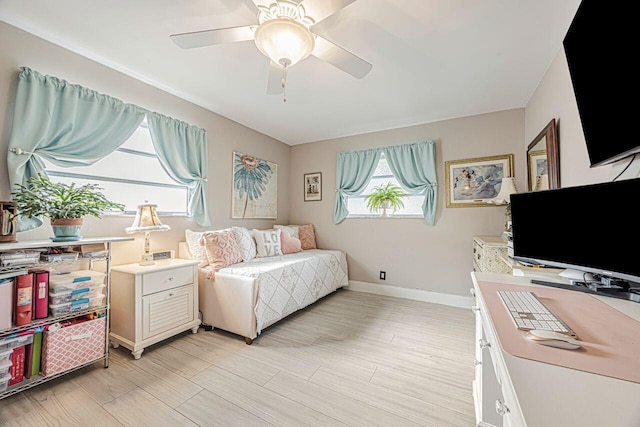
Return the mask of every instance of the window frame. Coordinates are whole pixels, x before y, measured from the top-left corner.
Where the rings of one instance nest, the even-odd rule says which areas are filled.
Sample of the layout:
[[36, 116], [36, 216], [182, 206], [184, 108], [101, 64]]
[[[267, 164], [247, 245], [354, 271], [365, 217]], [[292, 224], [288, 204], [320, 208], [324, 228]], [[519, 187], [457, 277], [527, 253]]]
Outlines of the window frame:
[[[394, 214], [391, 211], [385, 219], [424, 219], [423, 213], [409, 214]], [[363, 219], [374, 218], [381, 218], [380, 214], [368, 213], [370, 214], [354, 214], [349, 212], [346, 219], [357, 218]], [[391, 174], [379, 175], [373, 175], [367, 184], [368, 185], [372, 180], [377, 179], [393, 178], [398, 181], [392, 171]], [[369, 194], [363, 194], [352, 196], [347, 195], [346, 198], [347, 209], [349, 208], [349, 199], [365, 199]], [[381, 153], [376, 169], [381, 161], [386, 159], [385, 153]], [[408, 194], [408, 196], [421, 197], [425, 198], [425, 195], [415, 194]], [[398, 186], [402, 187], [398, 182]]]

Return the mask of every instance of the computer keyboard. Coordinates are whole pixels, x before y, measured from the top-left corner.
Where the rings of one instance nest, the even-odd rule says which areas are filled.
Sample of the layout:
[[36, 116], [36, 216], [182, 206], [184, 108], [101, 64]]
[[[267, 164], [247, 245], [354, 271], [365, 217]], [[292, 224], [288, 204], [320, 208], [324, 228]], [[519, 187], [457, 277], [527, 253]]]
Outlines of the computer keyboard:
[[497, 291], [500, 297], [507, 309], [517, 328], [524, 331], [535, 329], [549, 330], [562, 333], [572, 337], [576, 337], [576, 333], [564, 322], [553, 313], [533, 292], [525, 291]]

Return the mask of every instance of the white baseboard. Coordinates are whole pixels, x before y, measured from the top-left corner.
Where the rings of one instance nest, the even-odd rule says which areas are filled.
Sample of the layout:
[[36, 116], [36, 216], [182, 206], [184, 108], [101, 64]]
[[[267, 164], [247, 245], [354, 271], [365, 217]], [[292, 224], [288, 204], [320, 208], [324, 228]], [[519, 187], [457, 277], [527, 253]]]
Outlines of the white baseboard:
[[433, 303], [462, 308], [471, 308], [474, 302], [472, 296], [464, 296], [434, 292], [425, 290], [405, 288], [401, 287], [377, 284], [365, 282], [349, 280], [349, 286], [345, 288], [347, 290], [401, 298]]

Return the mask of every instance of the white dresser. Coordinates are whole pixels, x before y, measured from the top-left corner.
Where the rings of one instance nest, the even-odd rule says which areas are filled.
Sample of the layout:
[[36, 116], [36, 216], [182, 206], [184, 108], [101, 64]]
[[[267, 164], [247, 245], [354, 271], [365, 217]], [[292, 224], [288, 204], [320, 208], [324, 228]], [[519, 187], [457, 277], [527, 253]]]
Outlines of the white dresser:
[[474, 236], [473, 241], [473, 271], [478, 272], [486, 272], [504, 274], [511, 274], [511, 268], [504, 262], [502, 258], [507, 256], [507, 242], [503, 240], [500, 236]]
[[[496, 274], [471, 272], [476, 303], [473, 309], [476, 314], [476, 372], [473, 387], [477, 426], [484, 427], [497, 426], [520, 427], [640, 427], [640, 384], [570, 368], [549, 364], [514, 356], [503, 350], [491, 314], [478, 283], [487, 282], [539, 287], [530, 283], [530, 278]], [[630, 317], [640, 322], [640, 304], [619, 299], [597, 296], [599, 300]]]
[[141, 266], [137, 263], [112, 267], [111, 314], [111, 330], [109, 337], [112, 345], [116, 348], [121, 345], [130, 350], [135, 359], [139, 359], [145, 348], [151, 345], [189, 329], [196, 333], [201, 323], [199, 318], [197, 261], [180, 259], [157, 260], [154, 265]]

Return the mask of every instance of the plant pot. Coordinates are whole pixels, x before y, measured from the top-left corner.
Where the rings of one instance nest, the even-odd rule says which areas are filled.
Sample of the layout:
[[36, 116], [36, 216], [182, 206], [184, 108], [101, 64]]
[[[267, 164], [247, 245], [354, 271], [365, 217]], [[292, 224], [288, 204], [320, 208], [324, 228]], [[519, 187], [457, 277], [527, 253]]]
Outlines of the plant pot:
[[51, 224], [54, 236], [50, 238], [53, 242], [66, 241], [76, 241], [81, 239], [80, 231], [84, 222], [84, 218], [62, 218], [64, 219], [52, 220]]
[[390, 208], [390, 201], [388, 200], [384, 200], [382, 204], [382, 210], [381, 217], [386, 218], [389, 216], [386, 210]]

